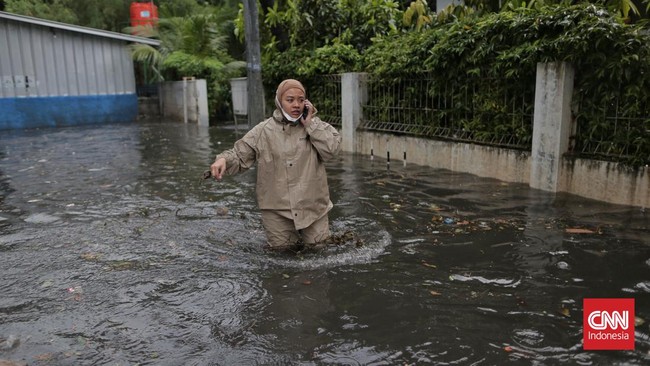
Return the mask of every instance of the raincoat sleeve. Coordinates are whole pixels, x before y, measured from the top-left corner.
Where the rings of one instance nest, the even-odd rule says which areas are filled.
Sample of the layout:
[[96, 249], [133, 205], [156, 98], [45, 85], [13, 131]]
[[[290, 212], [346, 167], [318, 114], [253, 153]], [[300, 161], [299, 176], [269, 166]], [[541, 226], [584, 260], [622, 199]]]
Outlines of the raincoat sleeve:
[[225, 151], [217, 155], [215, 161], [223, 157], [226, 161], [226, 175], [232, 175], [243, 172], [251, 168], [256, 162], [258, 153], [257, 144], [260, 134], [261, 124], [259, 124], [243, 136], [240, 140], [236, 141], [233, 148]]
[[338, 155], [341, 147], [341, 136], [337, 130], [329, 124], [317, 117], [313, 117], [310, 123], [306, 126], [306, 130], [310, 138], [311, 143], [317, 151], [319, 156], [322, 161], [327, 161]]

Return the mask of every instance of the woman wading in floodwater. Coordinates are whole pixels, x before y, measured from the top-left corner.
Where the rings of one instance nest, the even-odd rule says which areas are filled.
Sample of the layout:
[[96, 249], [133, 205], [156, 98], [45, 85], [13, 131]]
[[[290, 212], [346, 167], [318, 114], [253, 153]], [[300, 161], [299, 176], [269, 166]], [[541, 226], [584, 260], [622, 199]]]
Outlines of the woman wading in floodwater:
[[316, 247], [330, 237], [328, 214], [333, 205], [330, 199], [324, 162], [336, 156], [340, 149], [341, 137], [336, 129], [316, 116], [317, 110], [306, 97], [306, 90], [298, 80], [288, 79], [281, 82], [277, 88], [275, 100], [276, 107], [272, 117], [265, 120], [254, 127], [239, 140], [235, 142], [234, 147], [217, 155], [215, 161], [211, 166], [211, 174], [216, 180], [221, 180], [224, 174], [233, 175], [247, 170], [257, 163], [257, 172], [256, 195], [269, 246], [275, 250], [295, 249], [301, 238], [307, 248]]

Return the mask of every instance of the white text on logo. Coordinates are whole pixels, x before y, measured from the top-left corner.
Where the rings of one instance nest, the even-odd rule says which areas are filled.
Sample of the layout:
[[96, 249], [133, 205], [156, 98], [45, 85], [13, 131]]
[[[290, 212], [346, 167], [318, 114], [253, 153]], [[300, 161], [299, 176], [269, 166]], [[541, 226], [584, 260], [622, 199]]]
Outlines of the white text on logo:
[[591, 328], [595, 330], [602, 330], [608, 328], [613, 330], [618, 329], [619, 325], [622, 330], [627, 330], [629, 325], [628, 320], [628, 311], [621, 311], [623, 312], [614, 311], [610, 312], [597, 310], [589, 314], [588, 319], [588, 323]]

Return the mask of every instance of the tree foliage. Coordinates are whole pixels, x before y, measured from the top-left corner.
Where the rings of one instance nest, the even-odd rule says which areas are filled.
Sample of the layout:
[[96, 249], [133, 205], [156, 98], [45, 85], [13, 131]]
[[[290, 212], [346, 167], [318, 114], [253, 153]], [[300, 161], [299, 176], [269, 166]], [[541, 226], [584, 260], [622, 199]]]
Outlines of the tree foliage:
[[67, 6], [66, 0], [53, 0], [49, 1], [43, 0], [5, 0], [5, 10], [8, 12], [50, 20], [74, 24], [80, 24], [79, 19], [72, 9]]
[[178, 80], [184, 77], [192, 77], [206, 79], [208, 86], [209, 107], [213, 114], [227, 115], [230, 103], [229, 78], [239, 75], [239, 71], [245, 66], [244, 62], [235, 60], [227, 51], [227, 36], [216, 26], [221, 23], [218, 19], [219, 15], [212, 13], [183, 17], [161, 18], [155, 35], [161, 40], [161, 45], [158, 49], [147, 45], [137, 44], [132, 45], [134, 59], [147, 65], [156, 70], [159, 80]]
[[648, 16], [648, 10], [650, 10], [650, 2], [646, 0], [538, 0], [507, 0], [503, 1], [487, 0], [466, 0], [460, 5], [452, 5], [442, 10], [441, 17], [456, 16], [460, 17], [469, 16], [481, 16], [485, 14], [522, 8], [539, 10], [547, 6], [558, 5], [565, 7], [590, 3], [602, 8], [606, 9], [612, 14], [619, 17], [622, 21], [629, 23]]
[[279, 2], [261, 12], [263, 28], [263, 59], [264, 81], [267, 88], [272, 88], [284, 78], [291, 77], [311, 78], [316, 75], [360, 70], [362, 52], [372, 45], [373, 39], [398, 32], [401, 27], [402, 12], [399, 7], [399, 3], [393, 0], [287, 0], [284, 6]]

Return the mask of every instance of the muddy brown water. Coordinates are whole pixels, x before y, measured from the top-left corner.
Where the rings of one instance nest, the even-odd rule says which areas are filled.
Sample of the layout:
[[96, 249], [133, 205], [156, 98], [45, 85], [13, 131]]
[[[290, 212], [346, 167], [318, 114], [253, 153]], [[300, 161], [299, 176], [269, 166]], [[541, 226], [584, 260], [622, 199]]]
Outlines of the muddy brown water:
[[[433, 364], [484, 365], [525, 364], [642, 365], [650, 362], [650, 217], [644, 210], [537, 191], [520, 185], [392, 161], [346, 154], [327, 166], [334, 206], [330, 217], [334, 233], [353, 232], [363, 240], [363, 246], [345, 245], [314, 254], [296, 256], [265, 252], [263, 232], [254, 200], [255, 173], [250, 172], [218, 182], [200, 179], [216, 153], [231, 146], [238, 134], [229, 126], [204, 128], [176, 123], [144, 123], [0, 132], [0, 359], [39, 365], [376, 365]], [[589, 297], [635, 298], [637, 321], [635, 351], [583, 351], [582, 346], [582, 300]]]

